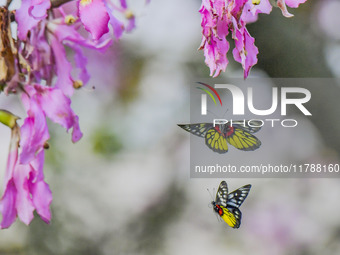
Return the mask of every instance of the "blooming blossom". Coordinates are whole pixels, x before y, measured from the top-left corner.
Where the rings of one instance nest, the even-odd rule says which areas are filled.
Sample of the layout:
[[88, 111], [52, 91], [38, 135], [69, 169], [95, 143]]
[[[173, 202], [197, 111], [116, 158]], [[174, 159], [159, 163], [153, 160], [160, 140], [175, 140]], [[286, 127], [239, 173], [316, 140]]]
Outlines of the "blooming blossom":
[[[88, 62], [86, 57], [83, 53], [83, 47], [103, 53], [112, 43], [113, 39], [119, 39], [125, 31], [130, 32], [135, 26], [135, 17], [128, 7], [125, 0], [119, 0], [117, 4], [107, 0], [83, 0], [68, 3], [68, 8], [61, 7], [52, 9], [54, 2], [49, 0], [22, 0], [20, 8], [15, 12], [11, 12], [5, 7], [0, 7], [0, 19], [2, 23], [0, 37], [0, 47], [7, 46], [0, 50], [4, 53], [0, 56], [0, 82], [1, 88], [7, 94], [19, 94], [27, 115], [24, 119], [21, 128], [16, 121], [18, 117], [4, 110], [0, 110], [0, 121], [12, 129], [12, 136], [4, 182], [6, 187], [0, 201], [0, 210], [2, 217], [0, 228], [7, 228], [18, 218], [27, 225], [32, 221], [34, 209], [47, 224], [51, 219], [50, 204], [52, 200], [52, 193], [44, 178], [43, 170], [44, 160], [44, 149], [48, 147], [48, 141], [50, 137], [47, 122], [47, 118], [63, 127], [68, 131], [72, 129], [71, 138], [72, 142], [78, 142], [83, 135], [80, 129], [78, 117], [71, 108], [71, 98], [75, 90], [85, 85], [91, 79], [86, 67]], [[14, 16], [17, 24], [17, 44], [12, 37], [10, 24]], [[68, 59], [67, 49], [71, 50], [74, 61]], [[112, 28], [113, 38], [109, 37], [109, 24]], [[89, 34], [84, 34], [83, 27], [87, 30]]]
[[[52, 199], [52, 195], [48, 185], [44, 180], [43, 170], [44, 158], [44, 148], [46, 143], [49, 138], [49, 134], [46, 119], [47, 116], [53, 121], [68, 129], [72, 128], [72, 141], [76, 142], [83, 136], [79, 128], [78, 117], [75, 115], [70, 106], [71, 100], [63, 94], [61, 90], [57, 88], [51, 88], [37, 84], [33, 86], [27, 85], [25, 88], [27, 93], [22, 93], [22, 100], [28, 116], [25, 120], [19, 132], [17, 125], [13, 130], [12, 140], [6, 172], [5, 185], [5, 191], [0, 203], [1, 203], [0, 211], [3, 213], [3, 219], [0, 225], [1, 228], [6, 228], [10, 226], [18, 215], [25, 224], [29, 224], [33, 218], [33, 211], [36, 209], [38, 213], [44, 221], [49, 222], [51, 218], [49, 206]], [[18, 155], [19, 145], [21, 149]]]
[[[248, 77], [250, 69], [257, 63], [257, 59], [258, 49], [255, 45], [255, 39], [249, 33], [246, 27], [247, 23], [256, 21], [258, 13], [264, 13], [268, 14], [272, 11], [272, 6], [268, 0], [202, 0], [202, 4], [200, 10], [202, 21], [201, 20], [202, 32], [202, 41], [200, 47], [204, 52], [205, 62], [210, 69], [210, 76], [217, 77], [223, 71], [225, 71], [228, 64], [228, 60], [226, 55], [230, 47], [226, 37], [230, 32], [235, 44], [233, 51], [233, 58], [241, 64], [244, 71], [244, 78]], [[284, 16], [289, 17], [294, 16], [288, 12], [286, 5], [293, 8], [296, 8], [307, 0], [277, 0], [276, 4], [281, 10]]]
[[[135, 27], [135, 18], [131, 11], [128, 9], [127, 5], [126, 0], [120, 0], [119, 5], [114, 5], [111, 1], [105, 0], [80, 0], [78, 3], [79, 15], [80, 19], [86, 30], [90, 32], [95, 40], [100, 39], [103, 35], [109, 31], [108, 24], [110, 23], [114, 30], [114, 34], [118, 40], [121, 36], [124, 29], [129, 32]], [[126, 28], [123, 23], [116, 18], [113, 14], [115, 12], [119, 12], [124, 14], [128, 21]]]
[[[0, 115], [2, 123], [9, 126], [12, 130], [11, 140], [6, 171], [5, 174], [5, 190], [0, 202], [0, 211], [2, 214], [2, 220], [0, 224], [0, 228], [8, 228], [15, 220], [18, 215], [22, 222], [29, 224], [33, 218], [33, 211], [36, 210], [37, 212], [44, 221], [49, 222], [51, 218], [49, 206], [52, 200], [51, 192], [48, 185], [44, 180], [43, 170], [44, 156], [44, 150], [40, 150], [29, 163], [21, 163], [18, 156], [19, 154], [20, 132], [23, 133], [24, 126], [20, 129], [16, 122], [18, 118], [8, 112], [1, 110]], [[38, 141], [34, 137], [31, 141]], [[21, 153], [22, 155], [25, 150], [23, 149]]]

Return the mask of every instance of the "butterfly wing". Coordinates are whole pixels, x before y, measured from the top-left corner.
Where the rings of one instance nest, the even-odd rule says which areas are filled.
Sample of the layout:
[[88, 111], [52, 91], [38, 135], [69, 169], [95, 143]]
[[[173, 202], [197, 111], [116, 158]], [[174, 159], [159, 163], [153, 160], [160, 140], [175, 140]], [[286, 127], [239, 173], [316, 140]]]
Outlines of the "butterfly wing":
[[219, 186], [218, 190], [217, 190], [215, 202], [221, 207], [223, 211], [223, 215], [220, 215], [223, 220], [231, 227], [234, 228], [238, 228], [240, 224], [240, 218], [241, 212], [236, 208], [232, 208], [228, 209], [227, 206], [228, 196], [228, 187], [226, 182], [222, 181]]
[[221, 217], [230, 227], [235, 228], [239, 228], [241, 223], [242, 214], [239, 208], [244, 201], [250, 191], [251, 185], [246, 185], [228, 194], [227, 182], [222, 181], [217, 192], [216, 197], [216, 204], [219, 204], [223, 210], [223, 214]]
[[223, 180], [220, 184], [216, 194], [215, 203], [221, 206], [225, 207], [227, 206], [228, 192], [228, 187], [226, 182], [224, 181]]
[[[228, 189], [226, 181], [222, 181], [219, 186], [216, 196], [215, 202], [212, 203], [217, 205], [217, 209], [216, 209], [220, 216], [230, 227], [235, 228], [239, 228], [241, 223], [242, 214], [239, 208], [246, 198], [250, 190], [251, 186], [250, 184], [244, 186], [228, 194]], [[220, 207], [223, 211], [223, 213], [218, 210]]]
[[252, 151], [257, 149], [261, 146], [261, 142], [258, 138], [242, 128], [239, 128], [234, 126], [230, 126], [227, 128], [226, 135], [228, 143], [235, 147], [235, 148], [246, 151]]
[[220, 153], [220, 154], [228, 152], [228, 146], [227, 141], [225, 135], [221, 130], [219, 127], [219, 125], [216, 125], [216, 126], [209, 129], [206, 133], [205, 138], [205, 142], [207, 146], [215, 152]]
[[[247, 197], [251, 187], [250, 183], [228, 194], [227, 200], [227, 204], [226, 208], [228, 212], [232, 214], [232, 216], [226, 213], [226, 217], [228, 217], [229, 222], [227, 222], [225, 218], [224, 220], [232, 227], [235, 228], [239, 228], [239, 227], [241, 223], [242, 214], [239, 208], [246, 198]], [[230, 223], [234, 225], [229, 224], [230, 221]]]
[[238, 208], [234, 208], [230, 209], [222, 207], [223, 211], [223, 215], [221, 217], [230, 227], [234, 228], [238, 228], [240, 227], [242, 214], [240, 210]]
[[197, 123], [195, 124], [178, 124], [178, 126], [191, 133], [197, 136], [204, 138], [206, 135], [207, 131], [213, 127], [213, 124], [211, 123]]
[[251, 188], [251, 185], [249, 184], [247, 185], [245, 185], [234, 191], [228, 194], [227, 199], [227, 206], [225, 206], [229, 209], [230, 208], [239, 208], [244, 201], [248, 195]]
[[[263, 122], [259, 120], [250, 120], [252, 121], [247, 120], [241, 121], [242, 120], [236, 121], [233, 120], [232, 122], [232, 126], [238, 128], [242, 129], [250, 133], [254, 133], [258, 132], [261, 128], [263, 124]], [[251, 122], [251, 126], [250, 127], [249, 122]]]

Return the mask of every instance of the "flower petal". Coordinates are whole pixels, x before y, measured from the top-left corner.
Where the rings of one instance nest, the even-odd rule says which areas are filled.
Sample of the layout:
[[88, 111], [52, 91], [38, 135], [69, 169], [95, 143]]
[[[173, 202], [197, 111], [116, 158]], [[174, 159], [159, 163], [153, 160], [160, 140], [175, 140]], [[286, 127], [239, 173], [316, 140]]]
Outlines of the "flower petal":
[[67, 41], [69, 41], [79, 45], [82, 46], [93, 49], [98, 50], [101, 52], [105, 52], [108, 47], [112, 44], [112, 40], [110, 39], [100, 40], [95, 42], [92, 40], [85, 39], [85, 38], [81, 36], [74, 26], [62, 25], [57, 25], [49, 22], [48, 27], [54, 34], [58, 39], [60, 43]]
[[29, 164], [25, 165], [22, 165], [18, 164], [13, 176], [16, 188], [17, 188], [16, 201], [16, 207], [18, 216], [22, 222], [23, 222], [27, 225], [30, 223], [34, 216], [33, 214], [34, 208], [30, 194], [28, 182], [28, 178], [30, 174], [31, 170], [31, 166]]
[[69, 45], [74, 51], [75, 55], [74, 57], [76, 65], [80, 70], [79, 79], [85, 84], [89, 81], [90, 77], [90, 75], [87, 70], [86, 68], [88, 61], [86, 57], [85, 57], [81, 48], [76, 44]]
[[2, 220], [0, 224], [0, 228], [2, 229], [10, 227], [13, 222], [15, 221], [17, 213], [16, 206], [15, 208], [16, 203], [17, 191], [13, 179], [10, 179], [5, 188], [5, 191], [3, 196], [0, 202], [0, 208], [2, 215]]
[[21, 135], [20, 146], [22, 149], [20, 156], [20, 164], [26, 164], [33, 160], [36, 154], [43, 150], [43, 146], [49, 138], [49, 134], [45, 116], [41, 107], [36, 100], [36, 96], [28, 97], [24, 92], [21, 100], [25, 101], [30, 100], [29, 108], [27, 109], [28, 115], [23, 124], [21, 128]]
[[83, 135], [80, 129], [79, 122], [79, 117], [77, 115], [73, 115], [73, 123], [72, 138], [72, 142], [74, 143], [78, 141], [82, 138]]
[[240, 28], [242, 29], [236, 29], [236, 31], [235, 36], [236, 34], [235, 43], [235, 47], [233, 51], [233, 55], [235, 60], [242, 64], [242, 66], [244, 70], [244, 79], [245, 77], [246, 79], [249, 74], [251, 67], [257, 63], [257, 59], [258, 49], [254, 44], [255, 40], [253, 37], [251, 37], [249, 33], [245, 27]]
[[225, 71], [228, 64], [227, 53], [229, 49], [229, 44], [225, 37], [229, 34], [228, 27], [228, 21], [225, 19], [217, 19], [215, 13], [222, 13], [224, 8], [224, 1], [216, 1], [213, 6], [211, 1], [203, 0], [201, 8], [199, 11], [201, 14], [202, 20], [201, 24], [203, 37], [200, 49], [204, 49], [205, 62], [210, 69], [210, 76], [217, 77], [221, 71]]
[[53, 51], [54, 59], [55, 57], [56, 67], [57, 81], [55, 86], [56, 88], [60, 88], [66, 95], [70, 96], [74, 93], [73, 83], [71, 75], [72, 67], [70, 63], [67, 59], [65, 49], [63, 45], [59, 41], [56, 37], [52, 36], [51, 40], [51, 44]]
[[257, 21], [258, 17], [258, 14], [261, 13], [269, 14], [272, 10], [272, 6], [269, 1], [270, 0], [261, 0], [260, 4], [255, 6], [250, 2], [249, 2], [245, 5], [245, 9], [242, 13], [242, 15], [241, 19], [245, 21], [247, 24], [250, 23]]
[[76, 116], [71, 108], [71, 100], [66, 96], [64, 94], [60, 89], [56, 88], [52, 88], [44, 87], [40, 85], [35, 85], [34, 87], [38, 93], [37, 97], [42, 108], [43, 108], [46, 115], [48, 117], [54, 122], [59, 124], [68, 130], [73, 127], [72, 137], [72, 141], [75, 142], [79, 140], [82, 136], [82, 132], [80, 130], [78, 117]]
[[33, 1], [29, 0], [22, 0], [22, 2], [20, 8], [16, 10], [16, 12], [15, 17], [18, 24], [18, 38], [22, 40], [26, 40], [28, 31], [35, 27], [36, 27], [40, 20], [44, 19], [46, 17], [47, 13], [47, 9], [49, 9], [51, 4], [49, 0], [38, 0]]
[[4, 179], [4, 183], [8, 183], [9, 181], [12, 177], [17, 163], [18, 158], [18, 154], [19, 138], [20, 140], [19, 133], [19, 127], [16, 128], [18, 129], [13, 129], [11, 137], [11, 141], [10, 148], [7, 160], [6, 172], [5, 173]]
[[29, 10], [29, 14], [36, 19], [41, 20], [46, 18], [47, 16], [47, 11], [51, 6], [51, 2], [48, 0], [31, 0], [31, 7]]
[[101, 38], [103, 34], [107, 33], [109, 30], [108, 28], [109, 16], [107, 12], [104, 4], [102, 0], [83, 0], [79, 1], [79, 14], [81, 21], [83, 24], [86, 30], [90, 32], [95, 40], [97, 40]]
[[33, 184], [32, 187], [32, 191], [31, 189], [33, 199], [33, 203], [39, 216], [47, 223], [49, 223], [51, 219], [51, 216], [50, 205], [52, 201], [52, 193], [47, 183], [43, 181], [39, 181], [39, 182]]
[[116, 38], [116, 39], [120, 39], [123, 33], [125, 28], [123, 23], [113, 16], [112, 11], [109, 11], [110, 19], [110, 23], [113, 29], [113, 33]]
[[132, 16], [128, 18], [128, 23], [126, 27], [126, 31], [129, 32], [131, 32], [136, 26], [135, 20], [135, 16], [133, 14]]
[[120, 0], [120, 4], [122, 8], [126, 9], [127, 7], [127, 5], [126, 0]]
[[31, 162], [32, 169], [34, 170], [32, 175], [30, 177], [29, 181], [29, 185], [32, 196], [32, 200], [37, 212], [42, 219], [47, 223], [49, 223], [51, 219], [50, 205], [52, 201], [52, 194], [48, 184], [44, 180], [43, 168], [44, 162], [44, 151], [41, 151], [37, 156], [35, 160]]
[[285, 0], [277, 0], [277, 6], [281, 9], [282, 13], [282, 15], [288, 18], [293, 17], [294, 15], [288, 12], [285, 2]]
[[285, 2], [288, 6], [292, 8], [296, 8], [301, 4], [306, 2], [308, 0], [285, 0]]

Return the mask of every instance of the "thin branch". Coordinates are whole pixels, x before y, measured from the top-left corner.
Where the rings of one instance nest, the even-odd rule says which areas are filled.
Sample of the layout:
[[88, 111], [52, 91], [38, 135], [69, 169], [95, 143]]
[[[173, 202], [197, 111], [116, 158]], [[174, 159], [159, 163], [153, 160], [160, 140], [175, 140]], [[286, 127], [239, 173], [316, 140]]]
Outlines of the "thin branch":
[[72, 1], [74, 0], [51, 0], [51, 8], [55, 8], [59, 7], [64, 4], [68, 2]]
[[12, 1], [13, 0], [7, 0], [6, 3], [6, 7], [8, 8]]

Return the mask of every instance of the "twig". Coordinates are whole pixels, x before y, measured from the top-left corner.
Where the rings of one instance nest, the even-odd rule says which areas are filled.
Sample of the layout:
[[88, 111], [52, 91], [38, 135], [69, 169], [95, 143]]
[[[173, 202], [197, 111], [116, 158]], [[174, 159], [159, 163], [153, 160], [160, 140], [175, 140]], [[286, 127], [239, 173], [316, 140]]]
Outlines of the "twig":
[[74, 0], [51, 0], [51, 8], [56, 8], [68, 2], [72, 1]]
[[6, 7], [8, 8], [12, 1], [13, 0], [7, 0], [6, 3]]

